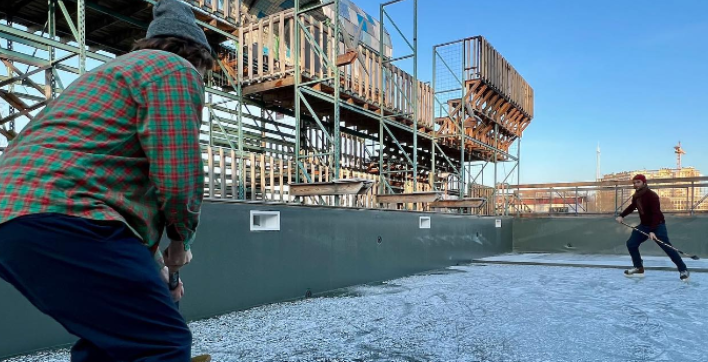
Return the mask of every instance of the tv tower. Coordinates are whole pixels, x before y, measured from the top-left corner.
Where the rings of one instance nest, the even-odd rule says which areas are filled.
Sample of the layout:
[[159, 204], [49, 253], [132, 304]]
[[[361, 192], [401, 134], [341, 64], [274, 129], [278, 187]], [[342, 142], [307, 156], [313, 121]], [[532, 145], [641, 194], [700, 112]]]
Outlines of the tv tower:
[[678, 145], [674, 147], [676, 155], [677, 155], [677, 169], [680, 170], [682, 169], [681, 160], [683, 154], [686, 154], [686, 152], [682, 149], [680, 141], [679, 141]]

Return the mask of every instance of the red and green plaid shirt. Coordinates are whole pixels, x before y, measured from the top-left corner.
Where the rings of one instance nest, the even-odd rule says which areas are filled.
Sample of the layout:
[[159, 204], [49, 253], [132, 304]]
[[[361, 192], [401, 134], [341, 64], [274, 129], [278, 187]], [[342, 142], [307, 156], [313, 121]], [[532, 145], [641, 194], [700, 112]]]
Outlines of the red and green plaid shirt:
[[0, 157], [0, 224], [23, 215], [38, 213], [58, 213], [97, 220], [117, 220], [125, 222], [149, 247], [158, 243], [164, 228], [169, 239], [183, 241], [188, 248], [198, 224], [204, 189], [204, 175], [199, 140], [202, 109], [204, 105], [204, 86], [202, 77], [192, 65], [179, 56], [161, 51], [143, 50], [127, 54], [79, 77], [30, 122]]

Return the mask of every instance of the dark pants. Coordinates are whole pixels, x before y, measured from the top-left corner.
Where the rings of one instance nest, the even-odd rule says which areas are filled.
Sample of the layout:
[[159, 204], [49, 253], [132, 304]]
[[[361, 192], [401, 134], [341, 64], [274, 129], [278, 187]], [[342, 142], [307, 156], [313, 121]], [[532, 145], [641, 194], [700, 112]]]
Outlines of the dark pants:
[[[634, 230], [627, 242], [627, 247], [632, 259], [634, 267], [640, 268], [643, 267], [643, 262], [639, 250], [639, 246], [649, 238], [638, 231]], [[687, 268], [682, 259], [677, 251], [664, 245], [657, 243], [676, 265], [679, 271], [685, 271]], [[658, 239], [662, 241], [666, 244], [671, 245], [666, 226], [663, 222], [657, 228], [654, 232]], [[648, 234], [650, 231], [650, 227], [644, 225], [640, 225], [636, 228]]]
[[0, 225], [0, 277], [14, 286], [39, 310], [55, 319], [71, 333], [81, 338], [71, 349], [71, 362], [104, 362], [117, 361], [134, 362], [186, 362], [190, 360], [192, 334], [171, 298], [166, 282], [162, 281], [150, 251], [121, 222], [99, 222], [57, 214], [36, 214], [18, 218]]

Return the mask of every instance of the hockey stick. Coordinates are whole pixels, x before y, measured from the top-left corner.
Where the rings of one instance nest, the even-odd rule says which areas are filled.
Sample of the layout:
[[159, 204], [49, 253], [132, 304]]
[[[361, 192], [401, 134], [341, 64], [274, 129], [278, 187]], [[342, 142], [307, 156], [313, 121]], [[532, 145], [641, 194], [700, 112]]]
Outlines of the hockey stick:
[[[655, 241], [660, 244], [670, 248], [685, 256], [689, 257], [694, 260], [698, 260], [700, 259], [697, 255], [693, 255], [687, 254], [671, 245], [665, 243], [657, 238]], [[648, 233], [642, 231], [635, 227], [622, 222], [622, 224], [635, 230], [648, 237], [650, 237]]]
[[[177, 271], [169, 275], [169, 280], [168, 285], [170, 290], [176, 289], [179, 285], [180, 276], [179, 271]], [[211, 362], [211, 356], [207, 354], [203, 355], [197, 356], [191, 359], [191, 362]], [[178, 309], [179, 309], [179, 302], [175, 302]]]
[[[169, 280], [168, 284], [170, 291], [171, 291], [175, 289], [179, 286], [180, 275], [178, 270], [176, 272], [169, 275]], [[179, 301], [178, 301], [176, 302], [175, 302], [178, 309], [179, 309]]]

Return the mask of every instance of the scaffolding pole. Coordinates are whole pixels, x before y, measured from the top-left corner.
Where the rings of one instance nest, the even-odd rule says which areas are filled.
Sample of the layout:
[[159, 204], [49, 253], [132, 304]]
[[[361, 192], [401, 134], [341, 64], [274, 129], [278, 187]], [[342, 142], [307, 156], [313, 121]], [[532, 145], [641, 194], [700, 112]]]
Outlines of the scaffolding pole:
[[[340, 70], [336, 62], [340, 52], [340, 35], [349, 36], [342, 33], [339, 16], [340, 0], [330, 0], [315, 7], [301, 8], [301, 0], [295, 0], [294, 15], [295, 26], [294, 43], [295, 70], [294, 78], [295, 100], [295, 156], [296, 170], [295, 183], [301, 183], [301, 173], [307, 182], [313, 182], [314, 175], [310, 176], [302, 161], [309, 156], [302, 153], [302, 141], [304, 121], [308, 119], [303, 113], [302, 104], [304, 104], [309, 116], [321, 130], [325, 139], [322, 143], [328, 150], [317, 155], [319, 157], [326, 156], [331, 179], [339, 179], [341, 171], [341, 128], [340, 114], [341, 104], [339, 83], [341, 79]], [[331, 42], [332, 57], [327, 57], [327, 49], [322, 49], [316, 44], [315, 37], [305, 25], [305, 15], [309, 12], [327, 6], [333, 6], [334, 11]], [[301, 50], [304, 41], [310, 41], [311, 50], [323, 59], [322, 67], [329, 70], [333, 75], [304, 82], [302, 77]], [[307, 99], [306, 94], [316, 99], [331, 101], [333, 111], [331, 116], [320, 118]], [[327, 82], [332, 80], [334, 92], [332, 97], [311, 88], [314, 84]], [[340, 200], [338, 195], [335, 199], [335, 205], [339, 205]], [[306, 39], [302, 39], [303, 34]], [[312, 77], [317, 77], [313, 73]]]
[[[387, 7], [406, 1], [407, 0], [394, 0], [380, 4], [380, 15], [379, 32], [381, 36], [379, 44], [379, 59], [381, 76], [379, 80], [379, 101], [380, 105], [379, 116], [379, 157], [380, 193], [385, 193], [386, 189], [393, 191], [386, 176], [391, 177], [390, 167], [392, 160], [391, 154], [387, 163], [387, 172], [383, 171], [384, 156], [387, 146], [387, 137], [393, 142], [403, 155], [407, 163], [405, 169], [396, 171], [404, 175], [403, 179], [404, 191], [406, 182], [410, 178], [413, 192], [418, 191], [418, 138], [419, 134], [418, 127], [418, 121], [420, 116], [419, 103], [418, 58], [418, 0], [412, 0], [412, 20], [413, 24], [412, 35], [405, 35], [386, 10]], [[406, 130], [412, 132], [412, 157], [408, 156], [405, 150], [387, 126], [387, 117], [385, 111], [385, 93], [394, 94], [398, 91], [403, 101], [412, 111], [404, 115], [411, 117], [412, 129]], [[384, 79], [392, 77], [391, 66], [395, 62], [408, 59], [413, 59], [412, 74], [412, 88], [410, 96], [401, 89], [394, 83], [395, 89], [384, 89]], [[402, 55], [396, 58], [390, 58], [385, 55], [384, 39], [386, 19], [399, 34], [408, 46], [411, 53]], [[417, 204], [413, 204], [413, 208], [417, 210]]]

